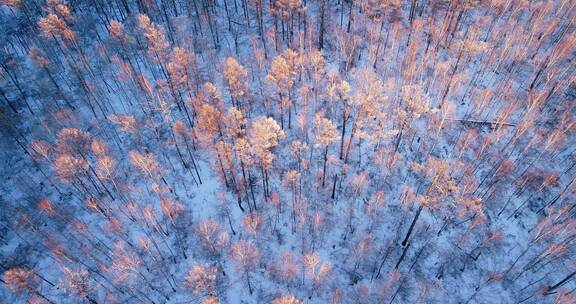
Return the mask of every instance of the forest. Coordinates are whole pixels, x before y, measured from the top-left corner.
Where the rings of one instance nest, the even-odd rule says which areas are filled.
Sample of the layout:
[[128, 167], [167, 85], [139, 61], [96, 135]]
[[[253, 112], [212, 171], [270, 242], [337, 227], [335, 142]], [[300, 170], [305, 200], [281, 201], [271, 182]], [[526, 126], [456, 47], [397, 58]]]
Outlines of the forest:
[[576, 304], [576, 0], [0, 0], [0, 303], [59, 304], [111, 304], [258, 303], [289, 304], [319, 303]]

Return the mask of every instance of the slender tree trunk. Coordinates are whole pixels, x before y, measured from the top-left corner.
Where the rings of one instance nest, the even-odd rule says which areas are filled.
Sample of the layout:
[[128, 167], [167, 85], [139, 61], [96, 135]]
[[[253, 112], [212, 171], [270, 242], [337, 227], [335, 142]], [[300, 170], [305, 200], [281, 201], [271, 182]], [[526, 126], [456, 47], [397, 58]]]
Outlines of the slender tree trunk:
[[547, 295], [550, 294], [554, 293], [555, 290], [567, 282], [573, 277], [576, 275], [576, 270], [568, 275], [563, 279], [556, 284], [553, 285], [548, 287], [545, 294]]
[[344, 107], [342, 113], [342, 128], [340, 146], [340, 150], [339, 159], [342, 160], [343, 158], [344, 146], [344, 142], [346, 130], [347, 117], [346, 114], [346, 106], [344, 103]]
[[348, 20], [347, 29], [347, 33], [350, 33], [352, 21], [353, 21], [354, 15], [353, 11], [354, 9], [354, 0], [350, 0], [350, 6]]
[[323, 170], [322, 183], [322, 187], [326, 186], [325, 185], [325, 178], [326, 174], [327, 162], [328, 146], [325, 147], [323, 162]]
[[327, 0], [321, 0], [321, 6], [320, 19], [319, 38], [319, 49], [322, 50], [324, 46], [324, 34], [326, 23], [325, 18], [326, 20], [326, 12]]

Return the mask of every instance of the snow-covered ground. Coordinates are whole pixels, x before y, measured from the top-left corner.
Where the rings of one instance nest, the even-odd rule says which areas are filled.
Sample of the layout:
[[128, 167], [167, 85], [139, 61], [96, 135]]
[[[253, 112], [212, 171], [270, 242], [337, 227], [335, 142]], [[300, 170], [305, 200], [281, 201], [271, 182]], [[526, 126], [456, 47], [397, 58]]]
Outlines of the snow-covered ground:
[[320, 0], [110, 1], [0, 1], [0, 122], [0, 177], [0, 303], [572, 303], [576, 303], [576, 255], [574, 63], [576, 2], [570, 1], [424, 1]]

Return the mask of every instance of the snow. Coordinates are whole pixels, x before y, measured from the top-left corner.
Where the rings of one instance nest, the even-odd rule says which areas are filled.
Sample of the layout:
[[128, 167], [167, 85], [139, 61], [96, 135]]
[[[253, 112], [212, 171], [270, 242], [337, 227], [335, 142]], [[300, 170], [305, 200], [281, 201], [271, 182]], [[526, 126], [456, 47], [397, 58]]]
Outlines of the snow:
[[[90, 303], [202, 303], [212, 294], [222, 303], [270, 303], [281, 295], [291, 294], [305, 303], [335, 303], [339, 292], [343, 303], [573, 303], [576, 279], [568, 280], [552, 294], [544, 293], [575, 270], [574, 151], [573, 18], [571, 1], [551, 1], [544, 3], [476, 3], [465, 9], [462, 4], [403, 1], [398, 9], [388, 7], [377, 68], [373, 68], [373, 47], [378, 39], [381, 20], [370, 20], [367, 9], [373, 1], [328, 1], [323, 72], [336, 71], [350, 84], [344, 148], [354, 134], [348, 161], [340, 158], [343, 102], [326, 94], [326, 73], [319, 83], [312, 79], [305, 60], [296, 71], [292, 92], [291, 125], [288, 129], [288, 106], [280, 107], [277, 88], [265, 79], [275, 58], [288, 48], [288, 40], [279, 32], [279, 51], [275, 52], [274, 17], [264, 2], [264, 39], [259, 35], [255, 1], [248, 2], [249, 23], [244, 14], [244, 1], [173, 2], [175, 1], [99, 2], [69, 1], [72, 19], [53, 3], [26, 2], [20, 8], [1, 5], [0, 26], [2, 39], [0, 161], [0, 209], [0, 303]], [[209, 104], [224, 115], [234, 104], [221, 65], [232, 55], [247, 71], [248, 98], [238, 101], [248, 121], [242, 127], [252, 148], [253, 164], [241, 164], [238, 151], [215, 148], [221, 140], [232, 149], [236, 139], [225, 122], [213, 135], [207, 126], [216, 115], [202, 118], [200, 105]], [[80, 156], [62, 146], [61, 129], [76, 128], [107, 144], [106, 155], [115, 162], [111, 178], [101, 173], [103, 158], [87, 146], [81, 158], [89, 164], [74, 184], [61, 178], [54, 163], [59, 155]], [[274, 157], [266, 171], [261, 166], [253, 122], [268, 116], [284, 127], [285, 137], [267, 151]], [[319, 112], [336, 125], [338, 137], [329, 147], [325, 184], [323, 188], [323, 147], [315, 142], [314, 116]], [[295, 37], [294, 51], [309, 54], [316, 46], [322, 1], [307, 1], [308, 42]], [[41, 34], [36, 23], [50, 12], [57, 13], [76, 34], [77, 43]], [[192, 265], [218, 267], [214, 291], [195, 292], [186, 281]], [[195, 54], [199, 74], [190, 63], [186, 85], [172, 85], [175, 46]], [[168, 48], [155, 53], [147, 49], [153, 44], [138, 25], [137, 12], [145, 14], [167, 34]], [[6, 274], [15, 267], [33, 271], [33, 284], [17, 292], [10, 290]], [[256, 264], [243, 269], [234, 245], [242, 241], [252, 242], [260, 255]], [[88, 271], [84, 294], [75, 290], [65, 276], [65, 268]], [[218, 222], [217, 239], [207, 249], [198, 226], [206, 219]], [[109, 18], [122, 21], [127, 38], [121, 45], [108, 31]], [[138, 167], [130, 157], [131, 150], [152, 157], [160, 169]], [[371, 76], [378, 78], [381, 93], [363, 105], [364, 90]], [[43, 71], [28, 55], [33, 45], [50, 61]], [[289, 148], [296, 139], [309, 145], [300, 164]], [[219, 90], [223, 100], [211, 100], [203, 82], [210, 82]], [[136, 123], [131, 130], [111, 115], [130, 115]], [[292, 188], [284, 178], [289, 169], [298, 171], [297, 185]], [[405, 247], [402, 243], [420, 206], [424, 206]], [[51, 147], [47, 157], [31, 145], [37, 139]], [[176, 121], [184, 123], [187, 143], [172, 128]], [[351, 3], [355, 17], [349, 34], [346, 28]], [[254, 50], [263, 48], [265, 40], [267, 58], [261, 62]], [[472, 129], [477, 135], [463, 148], [463, 138]], [[41, 199], [48, 199], [54, 211], [38, 208]], [[305, 262], [316, 254], [319, 259], [313, 270]], [[218, 31], [220, 49], [214, 50], [213, 31]], [[295, 14], [295, 28], [301, 29], [303, 15]], [[304, 97], [302, 84], [316, 89]], [[124, 269], [130, 258], [137, 262], [135, 268]], [[245, 270], [249, 273], [253, 293], [249, 292]], [[446, 175], [438, 173], [438, 165], [446, 165]], [[262, 220], [254, 232], [249, 222]], [[196, 17], [195, 6], [208, 12]], [[269, 196], [263, 188], [267, 173]], [[291, 252], [294, 265], [284, 257]], [[245, 210], [238, 208], [238, 195]]]

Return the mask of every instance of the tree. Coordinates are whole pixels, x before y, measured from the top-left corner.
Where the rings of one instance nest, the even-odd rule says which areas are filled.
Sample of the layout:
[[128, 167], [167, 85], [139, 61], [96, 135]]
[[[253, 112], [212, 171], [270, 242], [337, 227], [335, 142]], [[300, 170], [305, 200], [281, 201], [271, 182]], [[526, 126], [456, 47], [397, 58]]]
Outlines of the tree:
[[272, 300], [272, 304], [303, 304], [304, 302], [300, 300], [299, 300], [292, 295], [283, 295]]
[[161, 168], [155, 157], [155, 155], [149, 152], [143, 153], [133, 150], [129, 152], [130, 163], [137, 168], [143, 173], [144, 173], [153, 181], [159, 177], [163, 181], [165, 185], [169, 185], [163, 176], [161, 172]]
[[35, 274], [30, 270], [19, 268], [11, 268], [4, 272], [3, 276], [3, 280], [11, 291], [15, 293], [23, 293], [32, 294], [37, 296], [43, 299], [49, 303], [54, 304], [54, 302], [49, 299], [42, 293]]
[[233, 104], [235, 106], [241, 107], [240, 104], [244, 99], [250, 96], [249, 88], [246, 82], [246, 78], [248, 74], [245, 68], [240, 64], [232, 57], [228, 57], [225, 62], [223, 66], [223, 71], [222, 73], [229, 89]]
[[215, 297], [209, 296], [205, 298], [204, 299], [202, 303], [205, 304], [218, 304], [219, 302], [217, 298]]
[[398, 118], [400, 129], [397, 139], [395, 151], [398, 150], [404, 130], [411, 128], [411, 124], [425, 113], [429, 111], [431, 100], [422, 89], [419, 85], [408, 85], [401, 88], [401, 96], [403, 104], [403, 108], [397, 109], [396, 114]]
[[206, 145], [211, 144], [215, 144], [218, 140], [220, 138], [224, 136], [223, 127], [223, 116], [220, 110], [209, 104], [205, 103], [201, 105], [198, 111], [197, 122], [195, 129], [198, 131], [195, 133], [198, 137], [200, 142]]
[[173, 60], [167, 64], [167, 68], [169, 85], [173, 99], [176, 101], [179, 110], [184, 109], [185, 114], [190, 127], [193, 127], [193, 122], [187, 106], [181, 91], [182, 90], [190, 96], [192, 89], [190, 83], [192, 75], [191, 69], [193, 71], [195, 87], [197, 92], [200, 80], [199, 77], [200, 77], [196, 61], [195, 53], [190, 53], [179, 47], [173, 49]]
[[303, 166], [306, 170], [307, 165], [305, 157], [305, 153], [309, 150], [308, 144], [307, 144], [298, 140], [296, 140], [291, 143], [290, 148], [290, 153], [293, 158], [295, 158], [299, 174], [300, 173]]
[[264, 195], [266, 199], [270, 194], [268, 179], [268, 173], [275, 155], [270, 150], [279, 144], [279, 140], [286, 136], [273, 118], [259, 117], [252, 121], [250, 130], [249, 131], [249, 139], [259, 163], [262, 172]]
[[224, 231], [220, 227], [219, 223], [214, 220], [210, 219], [206, 219], [199, 222], [196, 229], [201, 240], [202, 246], [208, 250], [211, 255], [216, 256], [221, 254], [221, 249], [228, 245], [228, 234]]
[[51, 82], [57, 90], [59, 96], [66, 102], [67, 106], [71, 109], [75, 108], [70, 102], [68, 98], [64, 92], [62, 87], [56, 80], [55, 76], [50, 69], [50, 63], [51, 63], [47, 57], [40, 49], [35, 47], [31, 47], [28, 52], [28, 55], [32, 60], [38, 68], [45, 72]]
[[109, 120], [118, 125], [121, 131], [128, 133], [135, 137], [135, 138], [139, 143], [140, 141], [140, 136], [138, 130], [138, 124], [135, 118], [131, 115], [112, 115], [108, 116]]
[[[288, 170], [284, 175], [283, 180], [286, 185], [291, 189], [292, 197], [292, 232], [295, 233], [296, 225], [296, 206], [300, 200], [302, 187], [301, 184], [301, 174], [294, 170]], [[282, 204], [280, 203], [278, 207], [278, 213], [282, 213]]]
[[328, 23], [326, 19], [329, 19], [329, 13], [327, 18], [326, 14], [328, 2], [327, 0], [323, 0], [321, 1], [320, 14], [319, 35], [319, 48], [321, 51], [324, 47], [324, 35], [326, 27], [327, 22]]
[[[108, 270], [115, 281], [120, 282], [124, 285], [130, 287], [134, 287], [136, 279], [141, 278], [151, 290], [158, 292], [158, 288], [154, 287], [150, 281], [141, 270], [141, 268], [143, 261], [139, 256], [127, 249], [125, 243], [121, 241], [117, 241], [113, 246], [111, 255], [112, 261], [107, 267]], [[142, 293], [142, 296], [146, 298], [148, 301], [153, 302], [147, 293]], [[160, 292], [166, 300], [171, 300], [168, 296]]]
[[247, 285], [249, 289], [249, 293], [252, 294], [253, 293], [253, 289], [251, 281], [251, 274], [254, 269], [258, 264], [260, 259], [260, 250], [256, 247], [252, 241], [240, 240], [232, 245], [231, 250], [231, 258], [234, 262], [236, 266], [237, 271], [242, 274], [243, 277], [245, 277]]
[[322, 187], [326, 186], [325, 185], [326, 168], [328, 153], [328, 149], [331, 144], [338, 138], [338, 135], [336, 127], [330, 120], [323, 117], [319, 113], [315, 115], [314, 122], [314, 127], [315, 127], [313, 135], [317, 146], [324, 148], [323, 159], [324, 159], [323, 164]]
[[[426, 193], [422, 196], [415, 197], [418, 207], [415, 215], [401, 244], [404, 248], [404, 252], [396, 267], [397, 268], [405, 255], [406, 250], [408, 249], [410, 237], [423, 209], [427, 206], [432, 208], [435, 203], [443, 202], [444, 196], [456, 191], [457, 187], [456, 181], [452, 178], [455, 170], [458, 170], [454, 166], [455, 164], [430, 156], [429, 156], [424, 167], [416, 166], [415, 169], [423, 174], [430, 179]], [[408, 199], [415, 199], [413, 197]]]
[[356, 91], [352, 97], [352, 106], [350, 114], [353, 119], [352, 124], [352, 128], [345, 153], [344, 154], [344, 162], [348, 163], [351, 149], [354, 139], [362, 125], [366, 120], [368, 115], [372, 115], [381, 110], [386, 100], [383, 95], [383, 85], [381, 81], [375, 73], [367, 69], [354, 71]]
[[90, 275], [86, 269], [82, 268], [75, 270], [65, 267], [63, 267], [62, 270], [64, 272], [66, 280], [65, 282], [66, 290], [71, 291], [75, 293], [89, 301], [90, 303], [95, 304], [97, 303], [91, 295], [93, 288], [90, 282]]
[[279, 281], [286, 284], [290, 287], [297, 283], [299, 271], [296, 258], [291, 251], [286, 251], [281, 253], [277, 256], [275, 264], [272, 267], [271, 272], [275, 277]]
[[76, 33], [69, 28], [64, 19], [63, 19], [58, 15], [54, 13], [50, 13], [45, 17], [41, 18], [38, 24], [43, 33], [48, 36], [59, 36], [63, 37], [65, 41], [72, 42], [76, 41]]
[[[172, 128], [174, 135], [175, 144], [178, 145], [178, 141], [181, 140], [183, 141], [187, 152], [197, 177], [200, 184], [202, 184], [202, 179], [199, 172], [199, 165], [197, 160], [192, 151], [194, 146], [194, 138], [192, 134], [192, 130], [188, 128], [180, 121], [176, 121], [172, 126]], [[192, 144], [189, 143], [192, 142]]]
[[198, 264], [191, 266], [189, 270], [185, 279], [186, 281], [186, 285], [192, 288], [195, 293], [204, 294], [210, 296], [215, 296], [217, 288], [217, 277], [218, 271], [216, 267]]
[[70, 155], [61, 155], [55, 159], [55, 170], [58, 175], [62, 181], [72, 183], [77, 181], [81, 184], [84, 184], [80, 179], [81, 176], [87, 172], [88, 165], [87, 162], [80, 158], [75, 157]]
[[2, 4], [11, 8], [18, 8], [21, 4], [21, 0], [3, 0], [2, 3]]
[[330, 70], [327, 75], [326, 93], [330, 100], [334, 102], [336, 101], [341, 104], [342, 108], [342, 120], [339, 157], [342, 161], [344, 153], [344, 147], [347, 123], [350, 117], [349, 108], [350, 101], [349, 98], [349, 94], [351, 89], [350, 84], [346, 81], [341, 79], [340, 74], [335, 70]]
[[[321, 285], [331, 271], [331, 267], [330, 263], [322, 261], [320, 257], [317, 253], [312, 252], [303, 255], [302, 260], [303, 267], [311, 283], [311, 287], [309, 291], [309, 299], [313, 295], [314, 291], [316, 291]], [[303, 282], [305, 278], [303, 275]]]
[[[294, 85], [296, 77], [296, 68], [293, 58], [298, 55], [296, 53], [288, 49], [286, 52], [275, 57], [265, 79], [272, 84], [279, 96], [278, 101], [280, 105], [280, 121], [283, 130], [284, 128], [284, 111], [285, 109], [284, 104], [288, 103], [291, 104], [292, 98], [291, 90]], [[291, 105], [288, 110], [289, 111], [288, 126], [290, 129], [291, 125]], [[286, 102], [284, 98], [288, 98]]]
[[161, 63], [166, 60], [167, 52], [169, 45], [168, 41], [167, 41], [161, 28], [154, 24], [147, 15], [138, 15], [138, 23], [139, 27], [143, 30], [145, 36], [148, 41], [148, 52], [157, 62]]
[[173, 57], [172, 61], [167, 64], [167, 67], [171, 83], [177, 88], [183, 87], [187, 92], [191, 91], [190, 82], [190, 67], [194, 67], [194, 72], [198, 73], [196, 65], [196, 57], [194, 53], [189, 53], [184, 49], [179, 47], [173, 48]]
[[[244, 182], [244, 188], [246, 192], [246, 196], [248, 197], [247, 189], [250, 189], [253, 204], [255, 209], [257, 209], [255, 199], [255, 197], [252, 180], [251, 166], [253, 165], [254, 161], [253, 153], [252, 148], [248, 140], [244, 138], [238, 138], [234, 144], [233, 148], [235, 155], [237, 161], [240, 165], [242, 173], [242, 178]], [[251, 212], [250, 202], [248, 198], [248, 204]]]

